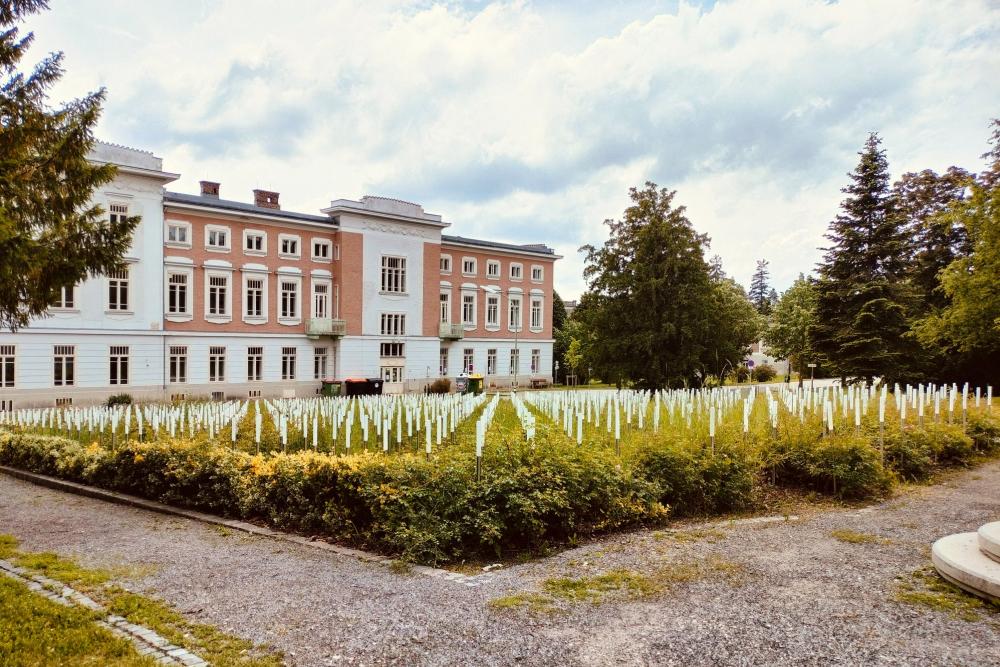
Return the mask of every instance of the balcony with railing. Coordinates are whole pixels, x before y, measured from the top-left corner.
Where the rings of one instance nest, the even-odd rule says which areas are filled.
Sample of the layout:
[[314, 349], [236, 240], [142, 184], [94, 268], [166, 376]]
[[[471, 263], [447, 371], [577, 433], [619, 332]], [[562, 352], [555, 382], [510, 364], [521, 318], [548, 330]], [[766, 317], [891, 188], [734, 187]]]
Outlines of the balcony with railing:
[[443, 322], [441, 321], [439, 337], [443, 339], [454, 340], [460, 340], [464, 338], [464, 328], [462, 324], [458, 324]]
[[342, 337], [346, 334], [346, 321], [341, 319], [325, 318], [309, 318], [306, 323], [306, 336], [312, 338], [319, 338], [324, 336], [337, 338]]

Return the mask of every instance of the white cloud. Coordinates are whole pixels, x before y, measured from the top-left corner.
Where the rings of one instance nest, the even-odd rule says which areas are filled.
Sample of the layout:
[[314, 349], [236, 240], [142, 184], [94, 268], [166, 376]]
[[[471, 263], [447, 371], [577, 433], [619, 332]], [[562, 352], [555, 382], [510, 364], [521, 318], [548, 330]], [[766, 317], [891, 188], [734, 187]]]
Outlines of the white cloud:
[[100, 136], [153, 150], [184, 177], [176, 187], [191, 191], [201, 177], [223, 181], [223, 196], [247, 200], [254, 186], [280, 190], [284, 207], [313, 211], [333, 198], [374, 192], [414, 199], [454, 223], [451, 232], [521, 242], [550, 242], [565, 256], [556, 273], [557, 287], [572, 299], [583, 289], [577, 246], [604, 240], [603, 218], [621, 214], [629, 187], [649, 179], [676, 190], [696, 227], [710, 234], [728, 272], [747, 283], [756, 258], [769, 258], [777, 287], [812, 269], [856, 152], [870, 129], [882, 132], [894, 173], [955, 163], [977, 169], [989, 118], [999, 115], [1000, 12], [989, 0], [826, 3], [812, 0], [736, 0], [708, 8], [647, 2], [563, 6], [525, 2], [484, 4], [276, 2], [234, 0], [146, 3], [54, 0], [52, 11], [30, 22], [38, 37], [36, 56], [45, 50], [65, 50], [68, 71], [56, 97], [71, 97], [104, 84], [110, 90]]

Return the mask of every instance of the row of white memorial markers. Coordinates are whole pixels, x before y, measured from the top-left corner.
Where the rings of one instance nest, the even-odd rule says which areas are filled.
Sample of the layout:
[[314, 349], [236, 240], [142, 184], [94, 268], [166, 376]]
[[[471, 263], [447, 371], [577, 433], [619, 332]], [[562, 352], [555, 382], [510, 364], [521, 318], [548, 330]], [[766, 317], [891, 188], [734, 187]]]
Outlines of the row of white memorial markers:
[[[818, 388], [778, 386], [728, 387], [698, 390], [663, 390], [657, 391], [605, 390], [549, 391], [525, 393], [524, 401], [562, 427], [568, 437], [576, 439], [577, 444], [583, 444], [585, 425], [600, 432], [602, 426], [609, 440], [612, 436], [619, 453], [623, 421], [627, 429], [660, 431], [662, 420], [671, 428], [707, 428], [709, 444], [714, 450], [717, 426], [739, 407], [742, 414], [742, 431], [749, 436], [751, 416], [755, 407], [763, 401], [772, 435], [776, 434], [782, 413], [803, 423], [809, 417], [820, 416], [824, 435], [849, 428], [852, 421], [856, 432], [860, 432], [862, 421], [877, 406], [881, 446], [886, 416], [886, 405], [890, 395], [887, 386], [837, 385]], [[962, 424], [966, 424], [969, 407], [992, 409], [992, 387], [970, 389], [967, 383], [960, 388], [955, 384], [938, 386], [933, 384], [900, 387], [898, 383], [891, 394], [901, 425], [907, 423], [908, 410], [922, 425], [926, 414], [932, 413], [935, 421], [942, 421], [946, 412], [948, 423], [955, 423], [960, 409]]]
[[25, 409], [0, 413], [0, 424], [88, 441], [96, 440], [114, 445], [118, 439], [156, 440], [162, 436], [195, 438], [203, 435], [213, 442], [236, 444], [242, 423], [250, 406], [254, 406], [253, 439], [259, 452], [265, 418], [269, 419], [277, 432], [283, 451], [291, 444], [318, 450], [321, 438], [329, 450], [350, 453], [352, 444], [357, 439], [366, 450], [372, 441], [380, 442], [383, 452], [401, 448], [404, 436], [412, 443], [424, 436], [426, 454], [431, 454], [433, 442], [440, 446], [446, 437], [453, 436], [459, 425], [485, 403], [486, 396], [446, 394], [442, 395], [401, 395], [346, 398], [321, 398], [189, 403]]

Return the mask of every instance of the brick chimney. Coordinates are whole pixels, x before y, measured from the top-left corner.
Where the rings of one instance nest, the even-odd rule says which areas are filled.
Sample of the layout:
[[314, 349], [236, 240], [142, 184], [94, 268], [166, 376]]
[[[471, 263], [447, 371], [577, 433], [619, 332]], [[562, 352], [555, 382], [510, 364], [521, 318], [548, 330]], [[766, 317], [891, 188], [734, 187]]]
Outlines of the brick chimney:
[[274, 209], [280, 209], [279, 200], [279, 193], [270, 191], [256, 189], [253, 190], [254, 196], [254, 204], [258, 207]]
[[218, 198], [219, 196], [220, 183], [216, 182], [202, 180], [200, 181], [201, 193], [202, 196], [208, 196]]

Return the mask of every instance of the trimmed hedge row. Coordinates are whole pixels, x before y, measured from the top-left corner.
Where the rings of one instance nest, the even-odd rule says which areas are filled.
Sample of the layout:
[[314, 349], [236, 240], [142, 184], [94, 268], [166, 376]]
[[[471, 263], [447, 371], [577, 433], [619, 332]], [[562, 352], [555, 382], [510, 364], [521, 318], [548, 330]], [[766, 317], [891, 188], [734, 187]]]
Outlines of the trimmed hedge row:
[[558, 428], [540, 423], [536, 448], [522, 442], [515, 429], [491, 439], [482, 481], [475, 482], [472, 452], [445, 447], [432, 462], [419, 455], [360, 453], [346, 458], [308, 452], [253, 455], [199, 442], [145, 443], [129, 442], [112, 450], [63, 438], [0, 431], [0, 464], [227, 516], [262, 522], [275, 528], [318, 535], [421, 563], [433, 564], [538, 551], [604, 532], [664, 521], [669, 512], [675, 516], [709, 515], [751, 508], [764, 483], [773, 483], [854, 499], [883, 495], [897, 478], [923, 480], [938, 467], [964, 464], [976, 455], [1000, 449], [1000, 421], [980, 415], [970, 418], [966, 434], [961, 427], [941, 424], [886, 430], [884, 468], [875, 434], [842, 434], [821, 438], [811, 429], [787, 430], [757, 446], [734, 437], [722, 438], [714, 453], [702, 444], [664, 437], [648, 439], [636, 452], [620, 459], [609, 449], [595, 450], [566, 443]]

